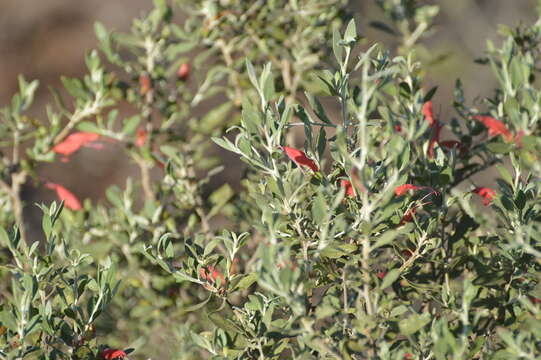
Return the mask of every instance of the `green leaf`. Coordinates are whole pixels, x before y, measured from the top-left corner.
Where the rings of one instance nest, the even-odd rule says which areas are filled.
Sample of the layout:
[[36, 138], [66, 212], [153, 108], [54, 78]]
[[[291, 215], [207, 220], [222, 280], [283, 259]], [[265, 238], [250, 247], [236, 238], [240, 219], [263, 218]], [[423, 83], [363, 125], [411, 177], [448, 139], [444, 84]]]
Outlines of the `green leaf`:
[[332, 44], [333, 52], [337, 61], [340, 66], [343, 62], [343, 53], [344, 51], [340, 43], [342, 40], [340, 35], [337, 29], [334, 29], [333, 32]]
[[356, 24], [354, 19], [351, 19], [346, 29], [343, 41], [349, 45], [351, 46], [356, 41], [357, 37]]
[[421, 315], [417, 314], [413, 314], [409, 317], [399, 322], [400, 334], [407, 336], [415, 334], [417, 332], [430, 322], [432, 318], [431, 313], [426, 312]]
[[236, 286], [236, 290], [245, 290], [251, 286], [251, 285], [257, 281], [257, 273], [253, 272], [243, 276], [242, 279], [238, 282]]
[[98, 133], [98, 135], [101, 131], [101, 129], [94, 123], [87, 121], [83, 121], [77, 125], [77, 129], [81, 131], [87, 132]]
[[513, 149], [513, 145], [511, 144], [497, 142], [493, 142], [486, 145], [489, 151], [499, 154], [504, 154], [508, 153]]
[[382, 290], [388, 287], [397, 280], [400, 275], [400, 270], [398, 269], [393, 269], [387, 273], [384, 278], [380, 286], [381, 291]]

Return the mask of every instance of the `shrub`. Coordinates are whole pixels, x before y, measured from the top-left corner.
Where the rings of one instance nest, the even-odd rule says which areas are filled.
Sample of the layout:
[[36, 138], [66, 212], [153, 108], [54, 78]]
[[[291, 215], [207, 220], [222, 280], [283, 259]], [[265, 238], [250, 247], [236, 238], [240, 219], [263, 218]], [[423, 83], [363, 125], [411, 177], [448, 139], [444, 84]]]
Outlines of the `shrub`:
[[[58, 110], [48, 109], [48, 127], [24, 116], [38, 83], [21, 80], [21, 91], [3, 111], [2, 137], [13, 150], [13, 157], [2, 157], [3, 225], [12, 231], [0, 231], [4, 258], [2, 290], [6, 298], [0, 310], [0, 350], [3, 358], [84, 359], [126, 357], [192, 359], [366, 359], [536, 359], [541, 351], [540, 268], [539, 98], [538, 83], [540, 23], [502, 31], [505, 38], [500, 48], [489, 42], [486, 57], [478, 62], [489, 64], [499, 84], [493, 96], [477, 103], [469, 103], [458, 80], [452, 104], [456, 115], [448, 121], [434, 112], [436, 88], [426, 91], [413, 50], [437, 12], [436, 6], [419, 7], [413, 2], [378, 1], [402, 35], [401, 55], [395, 56], [378, 44], [360, 49], [356, 23], [350, 20], [341, 32], [337, 29], [346, 14], [343, 0], [307, 0], [299, 2], [267, 1], [176, 2], [191, 14], [181, 27], [173, 22], [173, 8], [161, 0], [147, 17], [135, 21], [131, 35], [112, 33], [96, 25], [102, 55], [92, 51], [87, 60], [90, 74], [83, 79], [64, 79], [64, 86], [73, 98], [73, 110], [55, 93]], [[56, 157], [68, 162], [80, 147], [122, 146], [141, 171], [140, 183], [129, 178], [124, 189], [114, 186], [106, 190], [107, 203], [81, 202], [59, 183], [36, 181], [55, 191], [63, 202], [42, 207], [44, 241], [31, 239], [25, 226], [20, 187], [36, 175], [36, 165]], [[211, 140], [246, 163], [238, 192], [229, 185], [210, 186], [222, 168], [210, 154]], [[499, 175], [494, 186], [478, 175], [495, 165]], [[117, 109], [127, 104], [136, 115], [126, 116]], [[302, 146], [297, 145], [298, 129], [304, 130]], [[22, 142], [30, 144], [24, 156], [21, 149]]]

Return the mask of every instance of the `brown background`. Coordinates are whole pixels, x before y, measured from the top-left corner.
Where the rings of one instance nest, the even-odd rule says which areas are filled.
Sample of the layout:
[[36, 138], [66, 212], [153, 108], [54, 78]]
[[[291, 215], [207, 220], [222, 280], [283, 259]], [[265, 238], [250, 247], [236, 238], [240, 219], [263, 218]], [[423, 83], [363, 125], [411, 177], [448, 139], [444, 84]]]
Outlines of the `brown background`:
[[[28, 79], [38, 79], [41, 84], [33, 114], [39, 118], [45, 115], [45, 106], [50, 99], [48, 86], [60, 87], [60, 75], [79, 76], [85, 73], [84, 55], [96, 45], [93, 29], [94, 22], [100, 21], [110, 28], [121, 31], [128, 31], [132, 20], [152, 7], [151, 0], [0, 0], [0, 106], [6, 104], [17, 89], [17, 76], [22, 73]], [[474, 59], [483, 55], [486, 39], [498, 40], [497, 27], [500, 23], [511, 25], [534, 22], [536, 13], [534, 0], [434, 0], [441, 8], [436, 27], [437, 34], [425, 42], [434, 55], [446, 57], [444, 61], [429, 68], [428, 76], [430, 84], [437, 84], [440, 88], [435, 99], [436, 110], [444, 118], [452, 115], [448, 106], [439, 104], [450, 104], [454, 80], [458, 77], [463, 79], [467, 97], [472, 98], [478, 95], [489, 95], [495, 84], [488, 67], [482, 67], [473, 63]], [[114, 148], [99, 152], [84, 149], [67, 164], [61, 163], [49, 164], [40, 171], [44, 178], [62, 183], [82, 198], [99, 198], [103, 196], [105, 188], [112, 183], [123, 185], [126, 174], [133, 171], [133, 167]], [[396, 39], [368, 28], [367, 24], [373, 20], [385, 20], [370, 0], [351, 1], [361, 33], [371, 41], [382, 41], [392, 48], [396, 45]], [[39, 191], [30, 186], [26, 190], [26, 198], [31, 202], [53, 199], [54, 193]]]

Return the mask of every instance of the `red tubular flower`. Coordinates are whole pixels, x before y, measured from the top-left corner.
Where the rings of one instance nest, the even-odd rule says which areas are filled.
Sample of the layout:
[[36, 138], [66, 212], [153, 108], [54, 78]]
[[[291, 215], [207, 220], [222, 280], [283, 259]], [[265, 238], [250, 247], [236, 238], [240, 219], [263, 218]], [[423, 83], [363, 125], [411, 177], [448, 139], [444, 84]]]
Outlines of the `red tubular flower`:
[[488, 132], [490, 136], [494, 136], [501, 135], [503, 136], [505, 140], [509, 142], [513, 140], [513, 135], [508, 129], [503, 122], [489, 116], [475, 116], [474, 119], [484, 124], [488, 128]]
[[376, 276], [381, 280], [383, 280], [387, 273], [383, 271], [378, 271], [380, 272], [377, 272]]
[[78, 198], [71, 192], [61, 185], [51, 182], [47, 182], [45, 185], [46, 188], [56, 191], [57, 197], [62, 201], [64, 201], [64, 205], [68, 208], [74, 210], [79, 210], [83, 208]]
[[342, 187], [345, 188], [345, 195], [349, 197], [355, 197], [356, 195], [355, 190], [353, 187], [353, 186], [349, 180], [345, 179], [340, 179], [339, 183], [341, 188]]
[[421, 187], [413, 185], [414, 184], [404, 184], [395, 188], [395, 195], [397, 196], [401, 196], [411, 190], [415, 191], [421, 189]]
[[107, 360], [123, 359], [127, 357], [127, 355], [123, 350], [107, 348], [102, 351], [101, 351], [99, 355], [102, 359]]
[[190, 72], [190, 66], [188, 63], [184, 63], [180, 65], [180, 66], [177, 73], [178, 78], [182, 81], [186, 81], [188, 79]]
[[413, 355], [410, 353], [405, 353], [404, 358], [404, 360], [409, 360], [413, 359]]
[[222, 286], [225, 282], [225, 279], [223, 274], [218, 271], [212, 266], [208, 266], [205, 268], [201, 268], [200, 271], [200, 277], [204, 280], [206, 280], [211, 282], [215, 282], [218, 278], [220, 279], [220, 283]]
[[[100, 136], [98, 134], [87, 132], [76, 132], [67, 136], [65, 140], [53, 147], [53, 152], [64, 155], [62, 159], [63, 162], [67, 162], [69, 159], [69, 155], [77, 151], [82, 147], [95, 141], [99, 139]], [[102, 147], [97, 147], [95, 148], [99, 149]]]
[[541, 304], [541, 300], [537, 298], [532, 296], [528, 296], [529, 300], [533, 303], [532, 304], [538, 305], [536, 304]]
[[430, 127], [434, 126], [437, 122], [434, 118], [433, 111], [433, 105], [432, 101], [428, 101], [423, 105], [422, 109], [422, 113], [427, 121]]
[[399, 133], [400, 133], [402, 129], [400, 124], [396, 124], [398, 125], [394, 125], [394, 130]]
[[478, 195], [483, 198], [483, 204], [484, 206], [488, 206], [496, 196], [496, 192], [492, 189], [487, 187], [479, 187], [475, 189], [472, 192]]
[[304, 166], [308, 167], [309, 168], [314, 172], [318, 172], [319, 171], [318, 167], [314, 161], [306, 156], [306, 154], [302, 151], [289, 147], [283, 146], [282, 149], [290, 159], [296, 163], [299, 167]]

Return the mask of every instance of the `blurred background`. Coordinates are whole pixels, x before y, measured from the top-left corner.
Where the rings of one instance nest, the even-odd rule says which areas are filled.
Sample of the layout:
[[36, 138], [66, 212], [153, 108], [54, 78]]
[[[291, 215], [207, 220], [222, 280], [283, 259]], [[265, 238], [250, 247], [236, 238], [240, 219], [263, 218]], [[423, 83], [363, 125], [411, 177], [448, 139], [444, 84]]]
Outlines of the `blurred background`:
[[[132, 20], [152, 7], [152, 0], [0, 0], [0, 106], [6, 104], [17, 89], [17, 76], [23, 73], [27, 80], [38, 79], [40, 84], [33, 113], [38, 119], [45, 114], [45, 106], [51, 99], [48, 87], [60, 87], [60, 75], [78, 77], [85, 73], [84, 55], [96, 46], [93, 25], [96, 21], [103, 22], [109, 29], [128, 31]], [[536, 21], [535, 0], [437, 0], [424, 2], [440, 5], [440, 12], [436, 21], [436, 33], [425, 42], [426, 47], [440, 61], [428, 67], [426, 90], [433, 85], [438, 85], [439, 89], [435, 99], [435, 109], [443, 119], [452, 115], [450, 106], [455, 78], [462, 78], [467, 98], [472, 99], [479, 95], [489, 95], [496, 84], [488, 68], [475, 64], [473, 60], [483, 55], [487, 39], [498, 41], [497, 31], [499, 23], [512, 26]], [[109, 146], [106, 151], [98, 152], [83, 149], [68, 163], [47, 164], [41, 173], [45, 179], [63, 184], [81, 198], [97, 199], [102, 197], [107, 186], [113, 183], [124, 184], [124, 177], [134, 169], [122, 156], [120, 152]], [[370, 22], [376, 20], [388, 22], [372, 0], [352, 0], [351, 6], [360, 29], [369, 42], [381, 41], [391, 49], [396, 48], [397, 40], [391, 36], [369, 27]], [[41, 192], [29, 185], [24, 196], [31, 202], [52, 200], [54, 195], [51, 191]]]

